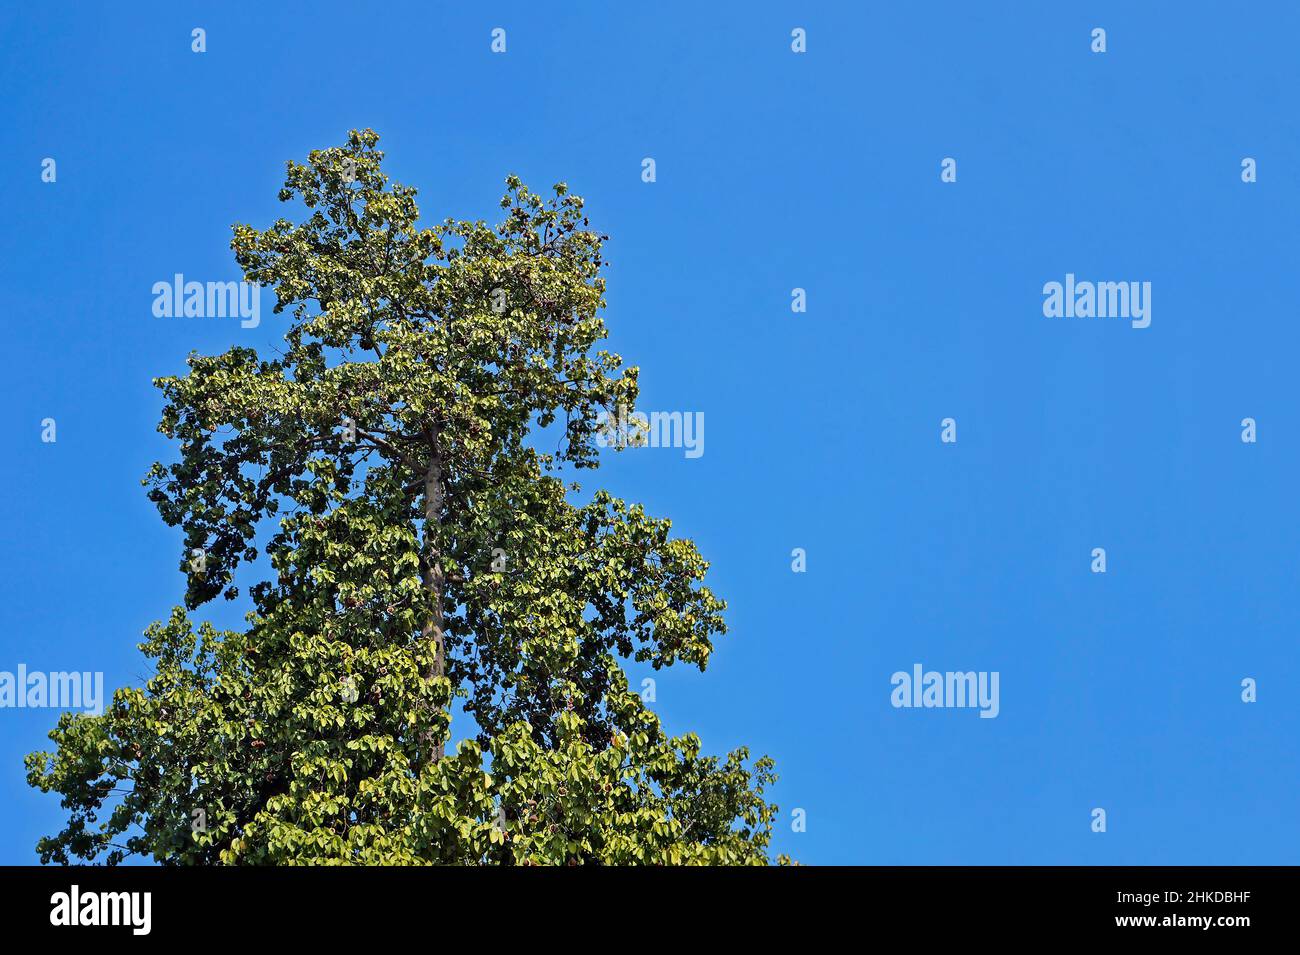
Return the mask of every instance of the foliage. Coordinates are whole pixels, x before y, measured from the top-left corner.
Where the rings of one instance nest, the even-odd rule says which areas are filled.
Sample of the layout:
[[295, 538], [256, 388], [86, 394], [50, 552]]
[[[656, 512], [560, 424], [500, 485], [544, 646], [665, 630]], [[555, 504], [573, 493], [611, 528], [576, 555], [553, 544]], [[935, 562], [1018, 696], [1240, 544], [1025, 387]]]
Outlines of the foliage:
[[[178, 462], [154, 465], [145, 483], [164, 521], [184, 531], [185, 607], [149, 629], [141, 647], [155, 667], [145, 687], [119, 689], [102, 716], [65, 714], [50, 735], [56, 748], [27, 757], [30, 783], [61, 795], [68, 825], [38, 846], [43, 861], [117, 861], [139, 854], [167, 863], [381, 864], [764, 863], [775, 808], [762, 799], [773, 765], [740, 749], [724, 759], [702, 755], [696, 736], [669, 737], [628, 681], [621, 660], [706, 667], [725, 607], [702, 583], [707, 567], [692, 541], [670, 537], [670, 523], [600, 491], [581, 505], [559, 471], [596, 467], [598, 412], [635, 404], [638, 372], [604, 350], [602, 241], [563, 183], [544, 201], [511, 176], [499, 226], [461, 220], [420, 228], [415, 190], [388, 182], [373, 131], [289, 165], [281, 200], [300, 202], [301, 221], [235, 227], [232, 247], [247, 280], [271, 287], [289, 320], [285, 353], [271, 361], [239, 346], [217, 357], [190, 356], [187, 374], [156, 381], [166, 399], [159, 431], [180, 444]], [[252, 606], [245, 633], [194, 625], [187, 614], [218, 596], [238, 598], [237, 571], [261, 557], [272, 573], [247, 589]], [[460, 746], [446, 753], [454, 702], [467, 721]], [[538, 428], [560, 436], [553, 453], [536, 449]]]

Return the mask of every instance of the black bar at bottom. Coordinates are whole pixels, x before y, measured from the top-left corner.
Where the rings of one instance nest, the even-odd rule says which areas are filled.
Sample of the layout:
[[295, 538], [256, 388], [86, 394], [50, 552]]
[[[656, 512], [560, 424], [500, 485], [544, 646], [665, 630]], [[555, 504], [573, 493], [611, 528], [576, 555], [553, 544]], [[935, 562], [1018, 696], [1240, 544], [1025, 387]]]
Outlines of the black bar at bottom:
[[622, 944], [687, 921], [748, 935], [786, 926], [820, 935], [841, 926], [856, 932], [921, 932], [927, 941], [947, 937], [988, 940], [1069, 936], [1187, 940], [1196, 936], [1222, 944], [1277, 933], [1294, 935], [1297, 867], [813, 867], [754, 869], [613, 869], [333, 868], [233, 869], [0, 867], [0, 919], [8, 939], [41, 934], [52, 940], [115, 936], [127, 945], [247, 935], [260, 941], [385, 944], [414, 928], [420, 936], [450, 920], [485, 936], [539, 940], [533, 936], [614, 924]]

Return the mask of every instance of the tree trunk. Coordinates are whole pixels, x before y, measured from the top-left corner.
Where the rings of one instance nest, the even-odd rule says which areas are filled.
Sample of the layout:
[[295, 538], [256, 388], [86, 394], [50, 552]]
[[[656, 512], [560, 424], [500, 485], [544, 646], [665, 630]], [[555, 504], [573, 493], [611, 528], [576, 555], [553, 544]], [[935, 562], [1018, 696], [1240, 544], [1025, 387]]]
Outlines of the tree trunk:
[[[430, 463], [425, 475], [424, 504], [424, 556], [422, 564], [422, 582], [432, 601], [432, 611], [422, 628], [422, 637], [435, 644], [435, 658], [424, 674], [424, 680], [429, 681], [443, 676], [445, 668], [444, 617], [443, 603], [445, 587], [445, 577], [437, 540], [444, 498], [441, 461], [437, 446], [437, 431], [430, 433], [433, 445]], [[445, 743], [440, 739], [433, 747], [433, 760], [441, 760], [445, 754]], [[433, 728], [427, 727], [422, 734], [426, 747]]]

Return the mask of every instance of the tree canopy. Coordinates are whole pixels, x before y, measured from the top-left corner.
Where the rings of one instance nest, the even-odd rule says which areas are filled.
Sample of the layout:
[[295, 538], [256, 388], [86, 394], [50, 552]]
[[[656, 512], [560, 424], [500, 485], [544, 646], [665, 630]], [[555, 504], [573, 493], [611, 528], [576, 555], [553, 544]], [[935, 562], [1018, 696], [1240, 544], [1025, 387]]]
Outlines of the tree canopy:
[[[708, 565], [691, 541], [672, 536], [670, 522], [600, 490], [581, 500], [576, 471], [596, 467], [601, 410], [635, 407], [638, 371], [599, 346], [605, 338], [602, 242], [577, 198], [561, 183], [544, 199], [510, 176], [499, 225], [451, 219], [421, 227], [415, 190], [388, 180], [375, 134], [366, 129], [289, 167], [280, 198], [300, 213], [262, 229], [237, 224], [231, 246], [247, 281], [271, 288], [287, 321], [284, 350], [269, 359], [241, 346], [216, 356], [191, 355], [185, 375], [156, 379], [165, 400], [159, 431], [178, 444], [178, 461], [154, 464], [145, 482], [163, 520], [183, 531], [184, 604], [144, 634], [154, 673], [144, 686], [118, 689], [102, 715], [63, 715], [50, 735], [55, 748], [27, 756], [30, 784], [61, 796], [67, 825], [38, 844], [42, 861], [117, 863], [132, 855], [172, 864], [577, 864], [765, 863], [776, 807], [763, 799], [774, 764], [740, 749], [724, 757], [704, 755], [695, 735], [669, 736], [625, 674], [624, 661], [706, 668], [726, 607], [703, 583]], [[244, 631], [220, 631], [190, 614], [217, 597], [240, 598], [252, 604]]]

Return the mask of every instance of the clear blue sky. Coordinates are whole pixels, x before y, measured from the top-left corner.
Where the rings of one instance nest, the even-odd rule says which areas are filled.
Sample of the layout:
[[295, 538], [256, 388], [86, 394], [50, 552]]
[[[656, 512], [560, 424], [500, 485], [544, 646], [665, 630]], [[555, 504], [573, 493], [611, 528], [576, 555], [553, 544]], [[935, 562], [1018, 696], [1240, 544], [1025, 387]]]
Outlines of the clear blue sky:
[[[0, 16], [1, 148], [8, 224], [0, 233], [7, 368], [0, 380], [4, 494], [0, 501], [0, 669], [103, 670], [109, 688], [141, 680], [140, 631], [181, 599], [180, 534], [163, 526], [138, 483], [151, 462], [174, 453], [154, 430], [161, 404], [150, 378], [181, 371], [187, 351], [272, 346], [285, 326], [268, 312], [256, 331], [229, 320], [155, 319], [150, 286], [179, 272], [200, 280], [237, 279], [228, 226], [272, 221], [284, 164], [366, 125], [380, 132], [391, 175], [418, 188], [426, 218], [492, 216], [508, 172], [539, 189], [565, 179], [611, 238], [608, 303], [613, 346], [640, 367], [644, 408], [705, 412], [705, 455], [653, 448], [612, 456], [596, 480], [673, 521], [705, 551], [731, 623], [708, 670], [661, 673], [656, 706], [672, 731], [696, 730], [714, 753], [745, 743], [778, 759], [782, 816], [774, 848], [810, 863], [1298, 863], [1300, 407], [1296, 375], [1300, 8], [1292, 4], [1093, 3], [919, 4], [317, 3], [7, 4]], [[27, 789], [20, 757], [44, 744], [54, 711], [0, 710], [0, 862], [25, 863], [62, 816], [55, 799]], [[890, 707], [890, 674], [913, 667], [1000, 672], [1000, 714]], [[1042, 285], [1065, 278], [1152, 282], [1152, 323], [1044, 318]], [[238, 624], [243, 606], [213, 606], [218, 623]], [[940, 444], [942, 418], [958, 420], [958, 444]], [[1089, 572], [1092, 548], [1107, 548], [1107, 574]], [[940, 183], [942, 158], [958, 159], [958, 182]], [[807, 289], [807, 314], [790, 312], [791, 288]], [[790, 52], [792, 28], [807, 28], [808, 53]], [[507, 54], [490, 53], [492, 28], [507, 29]], [[1258, 703], [1240, 701], [1242, 678], [1258, 679]], [[1241, 182], [1242, 157], [1258, 160], [1258, 183]], [[57, 444], [40, 442], [43, 417], [58, 420]], [[791, 548], [807, 549], [808, 572], [791, 573]], [[1258, 443], [1239, 440], [1245, 416], [1258, 419]], [[206, 28], [208, 52], [191, 53], [191, 28]], [[1107, 53], [1090, 52], [1090, 30], [1107, 29]], [[1090, 831], [1092, 808], [1107, 809], [1108, 832]], [[57, 159], [57, 183], [41, 182], [42, 158]], [[641, 182], [642, 158], [656, 159], [658, 182]], [[807, 832], [791, 832], [792, 808], [807, 810]]]

